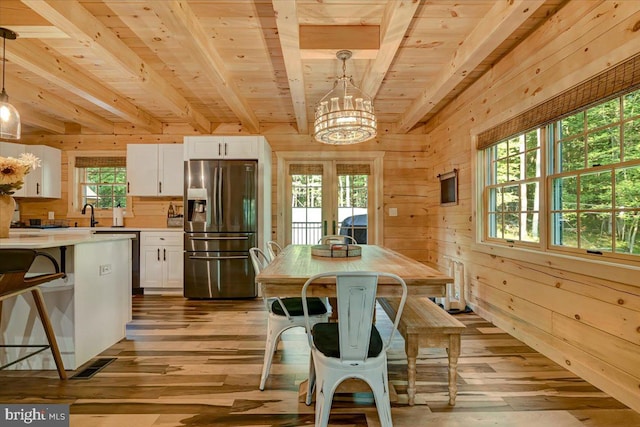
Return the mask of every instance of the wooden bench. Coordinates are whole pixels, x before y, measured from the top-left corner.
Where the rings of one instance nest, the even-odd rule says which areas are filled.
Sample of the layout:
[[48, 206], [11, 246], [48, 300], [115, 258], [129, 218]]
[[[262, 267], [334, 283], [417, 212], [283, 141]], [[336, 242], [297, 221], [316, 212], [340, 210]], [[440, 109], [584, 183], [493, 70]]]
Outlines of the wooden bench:
[[[461, 333], [466, 328], [463, 324], [437, 305], [427, 297], [408, 297], [402, 313], [398, 328], [405, 340], [405, 347], [408, 363], [408, 389], [409, 405], [413, 406], [415, 402], [416, 360], [420, 348], [446, 348], [448, 355], [448, 374], [449, 404], [454, 406], [457, 392], [457, 365], [460, 352]], [[390, 318], [394, 319], [400, 300], [399, 298], [379, 298], [378, 302]]]

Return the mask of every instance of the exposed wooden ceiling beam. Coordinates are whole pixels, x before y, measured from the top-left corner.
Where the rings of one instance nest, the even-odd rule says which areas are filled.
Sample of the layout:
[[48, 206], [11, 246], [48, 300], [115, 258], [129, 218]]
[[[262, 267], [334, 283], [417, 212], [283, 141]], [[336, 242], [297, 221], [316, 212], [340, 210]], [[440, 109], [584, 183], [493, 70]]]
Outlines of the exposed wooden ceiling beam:
[[7, 81], [6, 86], [10, 91], [9, 96], [20, 100], [39, 110], [49, 111], [55, 116], [63, 117], [80, 124], [84, 127], [107, 133], [113, 133], [113, 123], [92, 112], [78, 106], [58, 96], [39, 88], [34, 89], [33, 85], [23, 80], [8, 76], [5, 77]]
[[10, 29], [17, 33], [20, 39], [30, 38], [35, 39], [66, 39], [70, 36], [61, 31], [57, 28], [53, 26], [48, 25], [36, 26], [30, 26], [12, 25]]
[[545, 0], [514, 0], [497, 2], [464, 41], [452, 56], [447, 66], [443, 67], [442, 71], [410, 106], [402, 115], [396, 126], [398, 132], [407, 132], [414, 126], [448, 94], [474, 69], [490, 54], [498, 47], [535, 12], [538, 8], [544, 4]]
[[283, 54], [286, 71], [298, 130], [299, 134], [308, 134], [308, 124], [304, 78], [302, 63], [299, 46], [300, 40], [296, 1], [286, 0], [272, 0], [276, 18], [276, 23], [281, 47]]
[[162, 123], [126, 99], [101, 84], [96, 80], [88, 76], [60, 57], [54, 56], [52, 52], [37, 45], [32, 41], [19, 39], [7, 49], [7, 58], [14, 63], [48, 80], [58, 86], [63, 88], [116, 115], [124, 120], [152, 133], [162, 133]]
[[66, 129], [63, 121], [55, 119], [48, 115], [43, 114], [37, 111], [24, 102], [16, 102], [13, 98], [10, 103], [17, 109], [20, 115], [20, 120], [22, 124], [34, 127], [57, 134], [64, 134]]
[[[211, 44], [208, 36], [194, 13], [186, 1], [182, 0], [165, 0], [151, 3], [153, 9], [171, 32], [181, 40], [185, 49], [189, 50], [193, 58], [199, 63], [203, 70], [203, 75], [210, 79], [215, 86], [225, 102], [238, 118], [245, 128], [250, 132], [255, 133], [259, 132], [259, 121], [245, 98], [241, 95], [240, 91], [225, 65], [223, 60]], [[112, 7], [117, 10], [117, 3]], [[135, 31], [135, 25], [131, 29]]]
[[375, 60], [371, 61], [364, 74], [360, 87], [367, 94], [374, 99], [390, 66], [398, 50], [406, 32], [417, 9], [420, 4], [420, 0], [389, 0], [386, 5], [381, 25], [380, 42], [379, 40], [380, 47]]
[[146, 87], [149, 92], [161, 97], [166, 100], [168, 108], [200, 132], [209, 133], [211, 128], [211, 123], [187, 101], [184, 97], [123, 42], [108, 28], [79, 3], [75, 0], [56, 1], [52, 0], [20, 0], [25, 4], [80, 43], [93, 51], [100, 57], [117, 64], [135, 76], [138, 82]]

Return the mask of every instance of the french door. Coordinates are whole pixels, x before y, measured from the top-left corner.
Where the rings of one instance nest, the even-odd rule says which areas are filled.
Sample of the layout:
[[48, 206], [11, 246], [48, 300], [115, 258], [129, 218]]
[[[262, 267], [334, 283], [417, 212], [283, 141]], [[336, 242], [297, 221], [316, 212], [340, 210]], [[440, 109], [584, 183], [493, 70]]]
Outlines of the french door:
[[382, 153], [354, 153], [347, 155], [340, 153], [339, 157], [329, 158], [326, 153], [322, 156], [317, 153], [285, 153], [286, 158], [279, 158], [279, 189], [277, 206], [281, 208], [278, 217], [278, 239], [286, 244], [316, 244], [323, 235], [334, 234], [352, 236], [360, 244], [374, 244], [381, 239], [382, 224], [377, 215], [382, 199]]

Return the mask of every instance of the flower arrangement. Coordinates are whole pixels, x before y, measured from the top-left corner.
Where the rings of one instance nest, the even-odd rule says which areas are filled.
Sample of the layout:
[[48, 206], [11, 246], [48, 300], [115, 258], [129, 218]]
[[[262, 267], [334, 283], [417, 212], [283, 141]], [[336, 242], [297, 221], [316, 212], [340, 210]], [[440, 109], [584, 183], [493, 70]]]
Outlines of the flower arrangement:
[[0, 195], [11, 195], [17, 190], [22, 189], [24, 178], [31, 170], [41, 166], [41, 161], [36, 156], [30, 153], [23, 153], [17, 159], [12, 157], [0, 157]]

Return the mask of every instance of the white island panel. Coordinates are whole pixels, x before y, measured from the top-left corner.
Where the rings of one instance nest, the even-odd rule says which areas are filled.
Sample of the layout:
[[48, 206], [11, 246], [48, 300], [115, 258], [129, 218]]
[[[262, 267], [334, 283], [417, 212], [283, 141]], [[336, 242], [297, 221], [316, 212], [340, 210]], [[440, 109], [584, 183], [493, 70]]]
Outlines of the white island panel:
[[[62, 355], [65, 368], [74, 370], [125, 337], [126, 324], [131, 318], [131, 235], [90, 235], [85, 233], [77, 235], [15, 236], [0, 241], [0, 247], [21, 247], [32, 248], [49, 253], [61, 264], [61, 248], [66, 248], [65, 259], [66, 278], [53, 281], [41, 286], [47, 308]], [[1, 332], [1, 344], [41, 344], [47, 342], [30, 293], [3, 301]], [[56, 369], [50, 350], [46, 350], [11, 367], [15, 369]], [[53, 272], [52, 265], [44, 258], [39, 256], [29, 272], [36, 274]], [[9, 349], [0, 354], [0, 363], [5, 363], [27, 353], [26, 349]]]

